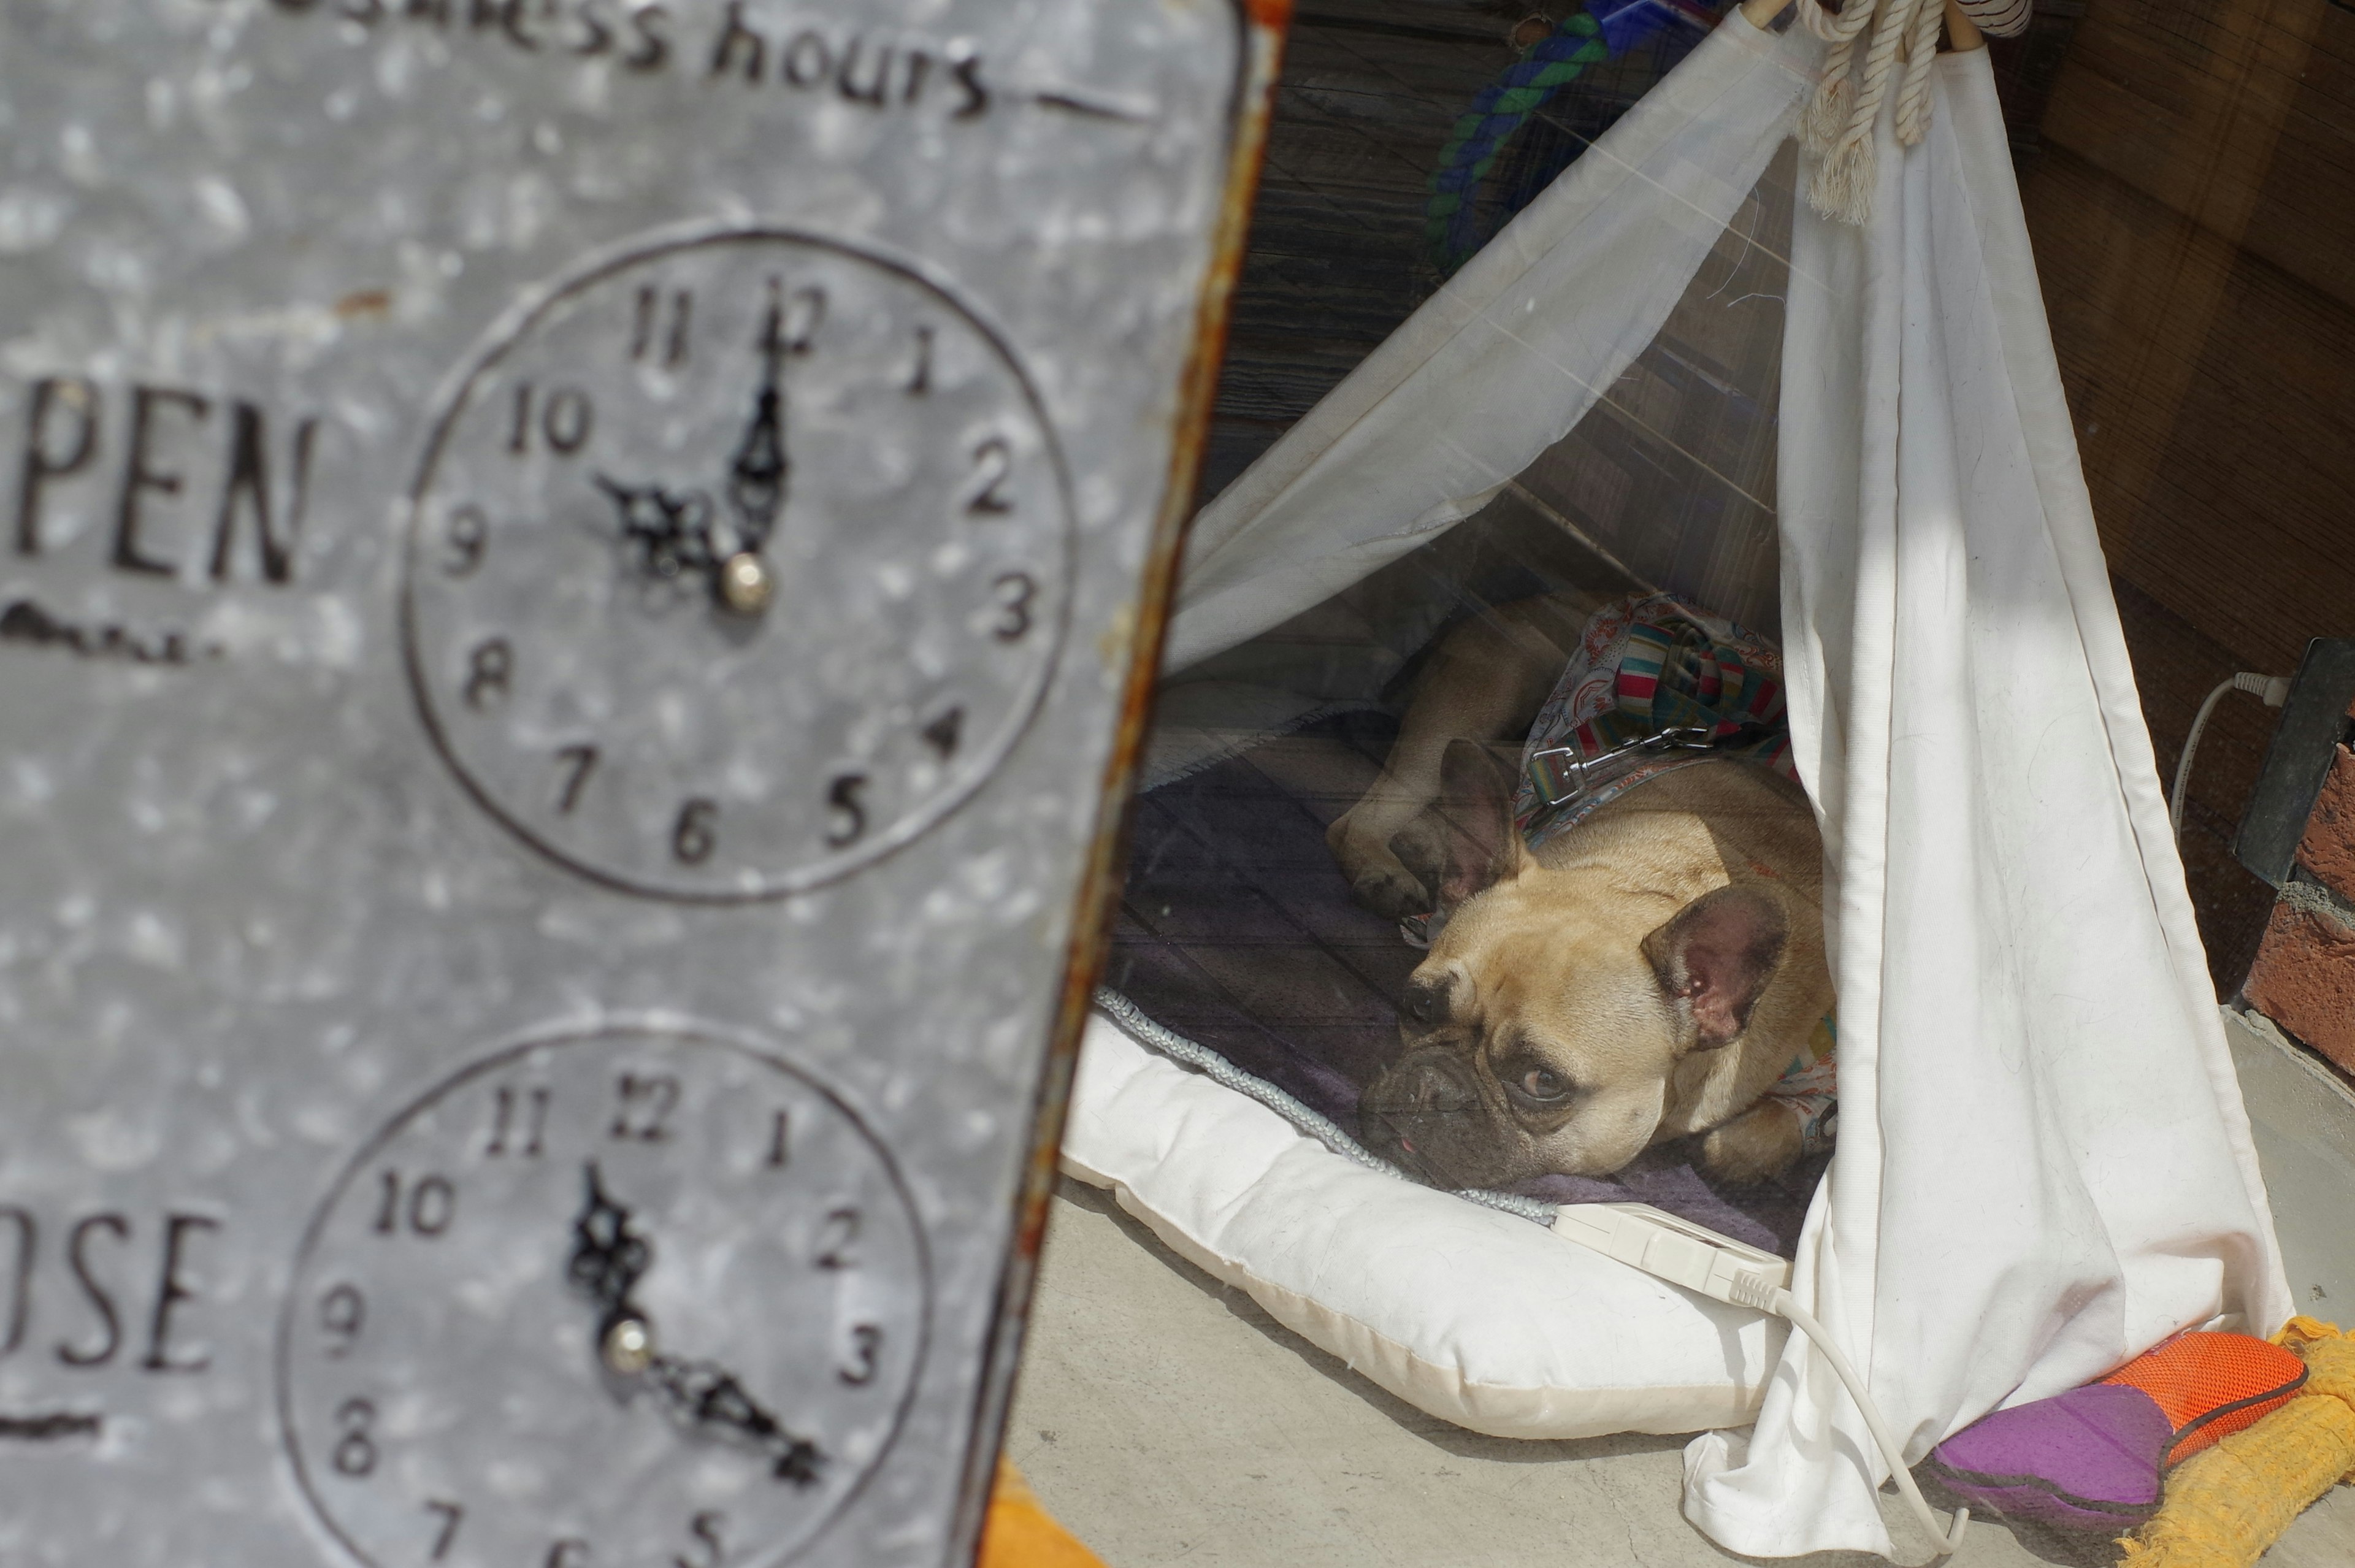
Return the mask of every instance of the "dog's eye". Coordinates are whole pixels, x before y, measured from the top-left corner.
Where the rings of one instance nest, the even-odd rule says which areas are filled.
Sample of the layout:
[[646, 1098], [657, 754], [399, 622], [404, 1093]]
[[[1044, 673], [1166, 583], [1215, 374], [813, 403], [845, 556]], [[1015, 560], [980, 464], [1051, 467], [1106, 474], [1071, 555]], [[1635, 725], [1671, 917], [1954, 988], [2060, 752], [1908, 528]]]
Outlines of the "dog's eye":
[[1541, 1103], [1559, 1101], [1569, 1093], [1571, 1086], [1561, 1075], [1544, 1068], [1531, 1068], [1516, 1080], [1516, 1087], [1529, 1100]]

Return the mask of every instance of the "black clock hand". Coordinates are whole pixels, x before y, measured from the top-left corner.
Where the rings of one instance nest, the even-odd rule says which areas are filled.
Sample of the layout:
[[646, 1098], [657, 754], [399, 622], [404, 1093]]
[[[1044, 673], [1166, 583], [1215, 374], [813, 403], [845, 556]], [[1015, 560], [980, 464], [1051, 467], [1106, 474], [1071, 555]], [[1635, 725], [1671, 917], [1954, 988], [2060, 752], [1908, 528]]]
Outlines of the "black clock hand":
[[646, 576], [670, 581], [693, 572], [712, 577], [719, 563], [710, 538], [711, 502], [703, 493], [692, 491], [676, 496], [657, 485], [626, 485], [599, 472], [591, 479], [616, 505], [623, 540], [637, 548], [639, 570]]
[[654, 1262], [652, 1243], [634, 1230], [630, 1211], [605, 1193], [595, 1163], [584, 1166], [584, 1204], [573, 1223], [573, 1246], [567, 1264], [568, 1283], [599, 1307], [598, 1351], [608, 1370], [622, 1377], [645, 1376], [673, 1423], [698, 1435], [718, 1437], [756, 1450], [770, 1461], [773, 1477], [804, 1487], [814, 1484], [826, 1457], [815, 1443], [788, 1431], [748, 1393], [738, 1378], [716, 1362], [680, 1359], [655, 1351], [652, 1322], [632, 1298], [635, 1285]]
[[633, 1229], [631, 1212], [604, 1193], [595, 1163], [584, 1166], [585, 1200], [582, 1210], [573, 1221], [574, 1244], [567, 1264], [567, 1278], [574, 1289], [595, 1302], [601, 1308], [601, 1341], [614, 1324], [625, 1318], [644, 1323], [644, 1316], [630, 1300], [636, 1283], [653, 1264], [653, 1244]]
[[759, 346], [762, 359], [762, 378], [754, 396], [753, 411], [733, 460], [728, 495], [738, 516], [739, 549], [756, 554], [764, 548], [783, 504], [791, 466], [784, 449], [782, 364], [788, 348], [783, 337], [783, 308], [776, 281], [772, 279], [770, 301]]
[[648, 1377], [673, 1421], [692, 1434], [720, 1438], [754, 1450], [771, 1461], [773, 1477], [805, 1488], [815, 1483], [827, 1457], [816, 1444], [784, 1429], [774, 1415], [753, 1400], [734, 1375], [714, 1361], [688, 1360], [657, 1353], [649, 1365]]
[[782, 363], [789, 348], [783, 336], [783, 313], [778, 281], [771, 279], [769, 304], [758, 346], [762, 358], [762, 379], [754, 393], [752, 411], [732, 462], [727, 495], [735, 513], [735, 548], [719, 566], [712, 581], [721, 605], [741, 614], [756, 615], [766, 609], [774, 592], [773, 574], [762, 557], [785, 498], [791, 465], [785, 448]]

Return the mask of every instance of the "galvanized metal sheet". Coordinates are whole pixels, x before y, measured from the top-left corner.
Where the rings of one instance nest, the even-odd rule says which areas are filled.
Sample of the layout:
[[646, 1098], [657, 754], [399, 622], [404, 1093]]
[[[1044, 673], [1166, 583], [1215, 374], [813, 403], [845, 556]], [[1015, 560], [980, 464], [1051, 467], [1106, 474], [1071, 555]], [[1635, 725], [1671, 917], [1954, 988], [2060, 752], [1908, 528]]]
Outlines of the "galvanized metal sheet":
[[1226, 0], [8, 0], [0, 26], [0, 1559], [13, 1563], [501, 1565], [939, 1563], [969, 1548], [1007, 1380], [1058, 1036], [1073, 1028], [1123, 773], [1235, 240], [1273, 36]]

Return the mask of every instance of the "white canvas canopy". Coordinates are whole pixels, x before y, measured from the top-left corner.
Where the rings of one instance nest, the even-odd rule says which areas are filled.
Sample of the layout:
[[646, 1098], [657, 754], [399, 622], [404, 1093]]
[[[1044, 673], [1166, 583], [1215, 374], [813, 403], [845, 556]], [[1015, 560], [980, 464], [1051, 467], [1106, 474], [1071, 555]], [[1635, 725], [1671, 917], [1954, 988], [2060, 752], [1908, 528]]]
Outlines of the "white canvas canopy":
[[[1773, 485], [1795, 747], [1825, 838], [1840, 1022], [1840, 1141], [1801, 1239], [1793, 1292], [1847, 1347], [1912, 1459], [1994, 1407], [2041, 1398], [2097, 1376], [2179, 1328], [2227, 1320], [2266, 1333], [2290, 1311], [2266, 1203], [2166, 815], [2080, 468], [1985, 52], [1940, 57], [1926, 137], [1902, 148], [1883, 116], [1868, 221], [1833, 222], [1800, 204], [1792, 226]], [[1177, 672], [1299, 613], [1472, 515], [1579, 423], [1647, 347], [1788, 138], [1825, 48], [1797, 27], [1776, 36], [1736, 14], [1197, 519], [1167, 660]], [[1722, 1546], [1755, 1555], [1892, 1548], [1873, 1497], [1886, 1469], [1820, 1355], [1792, 1336], [1753, 1430], [1700, 1436], [1688, 1451], [1688, 1514]]]

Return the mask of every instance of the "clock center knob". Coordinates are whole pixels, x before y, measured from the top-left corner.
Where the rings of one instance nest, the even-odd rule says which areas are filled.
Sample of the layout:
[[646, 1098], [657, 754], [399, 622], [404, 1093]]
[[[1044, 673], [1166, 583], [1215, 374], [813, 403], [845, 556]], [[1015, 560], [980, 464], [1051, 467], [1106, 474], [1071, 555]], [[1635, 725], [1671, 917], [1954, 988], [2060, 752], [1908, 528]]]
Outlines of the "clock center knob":
[[755, 616], [766, 612], [774, 595], [774, 575], [759, 554], [746, 549], [726, 559], [719, 574], [719, 597], [725, 608], [741, 615]]
[[604, 1331], [600, 1353], [607, 1369], [619, 1377], [634, 1377], [647, 1371], [655, 1357], [655, 1342], [651, 1325], [643, 1317], [626, 1315], [616, 1317]]

